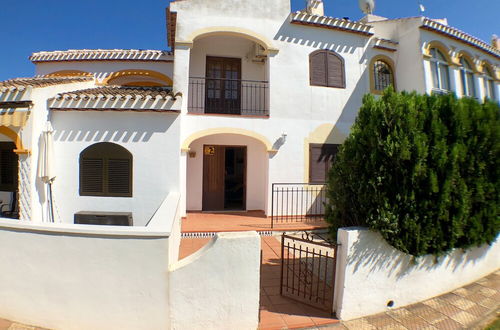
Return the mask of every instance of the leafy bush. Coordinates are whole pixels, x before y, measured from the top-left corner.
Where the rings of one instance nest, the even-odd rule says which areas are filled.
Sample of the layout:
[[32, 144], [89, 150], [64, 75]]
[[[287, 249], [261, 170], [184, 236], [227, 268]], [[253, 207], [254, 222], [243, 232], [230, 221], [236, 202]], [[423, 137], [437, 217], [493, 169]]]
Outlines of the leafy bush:
[[454, 248], [466, 248], [494, 242], [500, 229], [499, 211], [500, 207], [500, 127], [499, 123], [500, 109], [497, 103], [489, 101], [482, 104], [471, 98], [456, 99], [454, 95], [418, 95], [414, 93], [397, 93], [389, 89], [378, 100], [370, 95], [366, 95], [350, 135], [340, 149], [330, 173], [327, 191], [329, 203], [326, 208], [326, 215], [333, 234], [341, 226], [366, 226], [381, 233], [388, 243], [401, 251], [417, 256], [428, 254], [441, 254]]

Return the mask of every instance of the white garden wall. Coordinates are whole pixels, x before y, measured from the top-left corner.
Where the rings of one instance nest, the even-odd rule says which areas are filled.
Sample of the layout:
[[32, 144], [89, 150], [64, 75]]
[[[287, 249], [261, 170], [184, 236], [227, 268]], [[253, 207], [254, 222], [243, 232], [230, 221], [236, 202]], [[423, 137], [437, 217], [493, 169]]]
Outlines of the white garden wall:
[[170, 302], [171, 328], [195, 330], [224, 329], [256, 329], [258, 325], [259, 305], [260, 255], [260, 236], [255, 232], [240, 232], [238, 233], [220, 233], [208, 244], [204, 248], [170, 267]]
[[166, 329], [170, 327], [168, 313], [168, 295], [169, 231], [152, 231], [147, 228], [97, 226], [65, 224], [34, 224], [12, 220], [0, 219], [0, 317], [23, 323], [54, 329]]
[[490, 246], [486, 245], [478, 248], [473, 248], [466, 251], [456, 250], [445, 256], [437, 258], [429, 255], [418, 259], [415, 264], [412, 257], [393, 248], [378, 233], [362, 228], [343, 228], [338, 231], [337, 241], [340, 245], [338, 249], [334, 307], [337, 317], [343, 320], [348, 320], [389, 310], [388, 301], [393, 301], [393, 308], [397, 308], [431, 298], [458, 288], [487, 275], [500, 267], [500, 241], [498, 240]]
[[181, 235], [180, 194], [178, 193], [169, 193], [165, 199], [146, 226], [152, 230], [165, 230], [170, 231], [171, 234], [169, 238], [169, 263], [171, 264], [178, 261], [179, 252]]

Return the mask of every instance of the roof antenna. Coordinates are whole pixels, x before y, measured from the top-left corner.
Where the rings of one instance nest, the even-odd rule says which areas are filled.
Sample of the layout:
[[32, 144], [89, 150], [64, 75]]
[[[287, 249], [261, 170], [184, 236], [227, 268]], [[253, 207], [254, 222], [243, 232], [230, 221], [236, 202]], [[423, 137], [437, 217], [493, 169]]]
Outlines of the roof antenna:
[[360, 6], [361, 11], [367, 15], [372, 14], [375, 7], [375, 1], [373, 0], [358, 0], [359, 8]]
[[425, 8], [423, 4], [422, 4], [420, 0], [417, 0], [417, 2], [419, 6], [420, 16], [424, 16]]

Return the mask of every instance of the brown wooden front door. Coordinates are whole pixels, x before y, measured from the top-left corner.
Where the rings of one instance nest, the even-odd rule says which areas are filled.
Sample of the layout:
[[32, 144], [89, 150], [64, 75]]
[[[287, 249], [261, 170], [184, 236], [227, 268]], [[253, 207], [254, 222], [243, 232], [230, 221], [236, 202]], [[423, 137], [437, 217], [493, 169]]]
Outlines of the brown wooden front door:
[[205, 113], [236, 114], [241, 114], [241, 59], [237, 58], [213, 57], [207, 56], [206, 63], [206, 88]]
[[203, 196], [202, 207], [203, 211], [245, 210], [246, 190], [246, 147], [232, 146], [208, 145], [204, 145], [203, 150]]

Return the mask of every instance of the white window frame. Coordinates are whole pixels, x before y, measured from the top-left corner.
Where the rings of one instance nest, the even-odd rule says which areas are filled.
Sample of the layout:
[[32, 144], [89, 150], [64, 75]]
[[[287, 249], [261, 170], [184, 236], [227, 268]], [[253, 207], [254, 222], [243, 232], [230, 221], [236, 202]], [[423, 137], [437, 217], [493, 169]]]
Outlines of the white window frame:
[[[461, 66], [460, 69], [460, 74], [462, 90], [462, 95], [464, 96], [473, 97], [477, 97], [476, 93], [474, 79], [475, 81], [474, 72], [471, 65], [468, 60], [461, 56], [460, 61]], [[469, 86], [469, 78], [470, 76], [471, 86]]]
[[[431, 68], [431, 78], [433, 85], [433, 90], [441, 91], [445, 91], [447, 92], [451, 91], [449, 65], [444, 56], [440, 50], [436, 48], [431, 48], [430, 51], [431, 56], [430, 60]], [[446, 77], [442, 77], [440, 68], [444, 68], [446, 73]], [[446, 79], [447, 87], [444, 86], [445, 79]], [[437, 82], [434, 78], [434, 74], [437, 78]]]
[[495, 80], [493, 78], [492, 74], [489, 69], [486, 66], [484, 69], [483, 81], [484, 85], [484, 94], [485, 98], [489, 98], [491, 100], [496, 100]]

